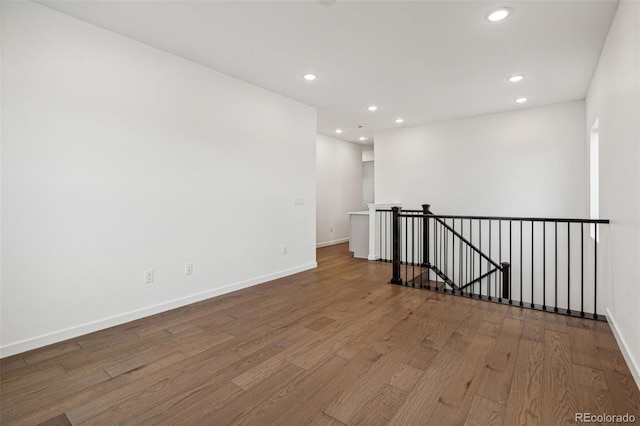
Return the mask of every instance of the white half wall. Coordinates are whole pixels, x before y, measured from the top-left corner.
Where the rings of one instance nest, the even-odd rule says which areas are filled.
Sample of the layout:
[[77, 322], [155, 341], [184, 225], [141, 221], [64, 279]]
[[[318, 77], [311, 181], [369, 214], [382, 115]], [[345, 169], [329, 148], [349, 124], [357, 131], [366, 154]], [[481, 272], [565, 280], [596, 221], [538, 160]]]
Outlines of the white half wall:
[[609, 319], [637, 383], [640, 388], [640, 29], [640, 4], [636, 1], [620, 1], [589, 90], [586, 102], [586, 112], [587, 116], [585, 130], [589, 131], [595, 120], [599, 119], [600, 175], [600, 215], [611, 220], [610, 233], [602, 235], [609, 239], [600, 244], [609, 249], [603, 254], [610, 266], [604, 272], [608, 290], [608, 305]]
[[316, 142], [316, 187], [317, 197], [316, 236], [317, 246], [320, 247], [348, 241], [349, 235], [349, 221], [348, 212], [362, 210], [362, 146], [323, 135], [318, 134]]
[[[2, 2], [2, 205], [1, 348], [3, 357], [292, 273], [315, 267], [315, 180], [316, 110], [310, 107], [30, 2]], [[142, 271], [154, 269], [156, 282], [145, 284]], [[186, 262], [193, 263], [193, 275], [184, 275]]]
[[401, 201], [404, 208], [421, 209], [421, 203], [431, 204], [431, 210], [437, 214], [455, 214], [560, 217], [588, 217], [588, 186], [587, 149], [584, 142], [585, 134], [584, 101], [576, 101], [567, 103], [473, 117], [375, 133], [375, 199], [377, 203]]

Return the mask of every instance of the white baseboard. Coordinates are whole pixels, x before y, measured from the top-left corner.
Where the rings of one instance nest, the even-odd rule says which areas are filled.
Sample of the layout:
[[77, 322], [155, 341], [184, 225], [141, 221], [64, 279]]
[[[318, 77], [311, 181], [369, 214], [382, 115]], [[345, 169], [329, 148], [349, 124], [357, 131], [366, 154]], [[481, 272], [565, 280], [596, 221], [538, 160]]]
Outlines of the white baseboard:
[[639, 389], [640, 389], [640, 366], [638, 362], [633, 355], [629, 350], [626, 341], [620, 332], [614, 317], [611, 313], [609, 309], [607, 309], [607, 319], [609, 323], [615, 338], [620, 348], [624, 358]]
[[316, 248], [318, 248], [330, 246], [347, 242], [349, 241], [349, 238], [343, 238], [339, 239], [330, 241], [322, 242], [316, 244]]
[[308, 270], [316, 268], [318, 262], [314, 262], [293, 268], [262, 276], [185, 297], [102, 319], [16, 342], [0, 347], [0, 358], [10, 356], [94, 332], [180, 307], [249, 287]]

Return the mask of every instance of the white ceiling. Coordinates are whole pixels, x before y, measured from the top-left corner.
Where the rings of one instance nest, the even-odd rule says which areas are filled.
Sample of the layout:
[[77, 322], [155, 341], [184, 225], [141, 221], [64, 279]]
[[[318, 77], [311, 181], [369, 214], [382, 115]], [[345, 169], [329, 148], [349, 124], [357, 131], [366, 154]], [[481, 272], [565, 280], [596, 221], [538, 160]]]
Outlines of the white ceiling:
[[[329, 7], [313, 1], [86, 1], [40, 1], [49, 7], [315, 107], [318, 111], [318, 132], [354, 142], [364, 135], [371, 144], [375, 131], [430, 122], [575, 100], [584, 98], [617, 6], [617, 1], [352, 1], [338, 0]], [[512, 14], [505, 20], [494, 24], [485, 19], [489, 12], [500, 6], [510, 7]], [[525, 80], [516, 84], [507, 82], [507, 77], [517, 73], [525, 74]], [[302, 78], [306, 72], [317, 73], [318, 79], [309, 83]], [[517, 96], [527, 96], [530, 100], [524, 106], [513, 103]], [[365, 108], [374, 103], [380, 108], [372, 113]], [[406, 121], [400, 126], [393, 121], [402, 116]], [[335, 135], [336, 127], [345, 130], [342, 135]]]

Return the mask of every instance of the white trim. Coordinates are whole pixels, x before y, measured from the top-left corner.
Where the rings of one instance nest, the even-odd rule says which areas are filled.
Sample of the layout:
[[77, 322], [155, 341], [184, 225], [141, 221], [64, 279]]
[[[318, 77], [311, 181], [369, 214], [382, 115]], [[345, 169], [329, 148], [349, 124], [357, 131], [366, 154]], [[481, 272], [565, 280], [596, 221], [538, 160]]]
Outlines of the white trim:
[[349, 242], [349, 238], [347, 237], [348, 238], [343, 238], [335, 240], [318, 243], [316, 244], [316, 248], [320, 248], [330, 246], [339, 244], [347, 242]]
[[607, 309], [607, 319], [609, 323], [615, 338], [631, 373], [635, 380], [637, 386], [640, 390], [640, 366], [634, 358], [632, 354], [628, 349], [626, 341], [620, 332], [615, 320], [609, 309]]
[[379, 209], [389, 209], [393, 207], [402, 207], [402, 203], [396, 202], [394, 203], [370, 203], [366, 205], [370, 208]]
[[211, 298], [256, 285], [301, 272], [316, 268], [318, 262], [313, 262], [304, 265], [251, 279], [189, 296], [102, 319], [16, 342], [0, 347], [0, 358], [2, 358], [45, 346], [125, 323]]

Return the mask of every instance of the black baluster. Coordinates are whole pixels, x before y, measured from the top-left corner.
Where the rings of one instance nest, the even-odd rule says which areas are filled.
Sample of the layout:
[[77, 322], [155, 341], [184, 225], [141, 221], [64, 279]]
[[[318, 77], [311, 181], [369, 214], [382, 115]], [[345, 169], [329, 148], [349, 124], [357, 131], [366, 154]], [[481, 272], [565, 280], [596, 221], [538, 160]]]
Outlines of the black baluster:
[[[470, 279], [474, 281], [475, 274], [475, 253], [472, 249], [471, 272]], [[470, 219], [470, 238], [469, 240], [472, 245], [473, 243], [473, 219]], [[475, 292], [475, 281], [471, 285], [470, 297], [472, 297]]]
[[[502, 220], [499, 220], [499, 262], [502, 263]], [[503, 290], [500, 295], [499, 300], [499, 302], [502, 302], [503, 295], [504, 293], [504, 283], [503, 286]], [[503, 269], [503, 273], [504, 275], [504, 271]]]
[[543, 224], [543, 304], [542, 308], [545, 312], [546, 310], [546, 225], [547, 221], [544, 221]]
[[401, 273], [400, 269], [401, 255], [400, 251], [401, 249], [401, 224], [399, 215], [400, 207], [392, 207], [393, 231], [393, 251], [392, 255], [393, 257], [392, 276], [391, 283], [398, 284], [402, 284]]
[[520, 220], [520, 265], [519, 263], [520, 271], [520, 300], [519, 304], [522, 308], [523, 304], [523, 300], [521, 299], [524, 299], [523, 294], [523, 222], [524, 221]]
[[[478, 245], [479, 251], [479, 277], [482, 277], [482, 258], [480, 254], [481, 252], [482, 254], [482, 221], [483, 220], [479, 219], [479, 247]], [[481, 298], [482, 294], [482, 278], [478, 279], [479, 289], [478, 298]]]
[[[433, 261], [432, 265], [437, 267], [438, 260], [436, 256], [437, 250], [438, 245], [436, 240], [437, 234], [438, 229], [434, 218], [431, 221], [431, 225], [433, 225], [433, 232], [431, 232], [431, 236], [433, 239]], [[431, 290], [431, 272], [427, 277], [427, 285]], [[437, 275], [432, 278], [437, 281]], [[438, 285], [436, 281], [436, 290]], [[429, 262], [431, 262], [431, 258], [429, 258]], [[427, 221], [428, 223], [428, 218]]]
[[[490, 274], [487, 278], [487, 288], [489, 295], [489, 300], [491, 300], [491, 279], [493, 274]], [[489, 258], [491, 258], [491, 236], [492, 238], [491, 231], [491, 219], [489, 219]], [[491, 264], [489, 263], [489, 259], [487, 259], [487, 271], [488, 273], [491, 268]]]
[[[509, 264], [512, 265], [512, 220], [509, 220]], [[512, 299], [512, 268], [510, 268], [509, 273], [509, 304], [512, 304], [513, 300]]]
[[[434, 264], [438, 271], [439, 269], [440, 271], [439, 260], [439, 230], [438, 223], [434, 218], [433, 226], [434, 224]], [[436, 290], [437, 288], [437, 276], [438, 278], [437, 274], [435, 278], [436, 280]]]
[[[464, 285], [465, 281], [464, 280], [463, 273], [464, 267], [463, 250], [462, 239], [459, 239], [459, 286]], [[463, 219], [460, 219], [460, 235], [464, 235]], [[460, 289], [460, 295], [462, 295], [462, 289]]]
[[555, 228], [555, 265], [554, 263], [555, 269], [555, 301], [554, 312], [558, 312], [558, 239], [557, 230], [558, 222], [554, 220]]
[[530, 307], [534, 309], [534, 225], [535, 221], [531, 221], [531, 302]]
[[[431, 220], [430, 226], [433, 243], [431, 251], [430, 263], [432, 259], [432, 266], [437, 268], [437, 225], [436, 221], [433, 217]], [[435, 291], [437, 289], [437, 274], [434, 274]]]
[[[419, 248], [420, 243], [420, 233], [416, 231], [417, 225], [416, 219], [417, 219], [415, 215], [412, 219], [412, 244], [412, 275], [413, 287], [415, 287], [415, 283], [416, 279], [415, 270], [416, 265], [420, 264], [416, 261], [417, 255], [416, 257], [416, 252]], [[416, 240], [419, 245], [416, 247]]]
[[423, 204], [423, 221], [422, 219], [423, 225], [423, 265], [428, 269], [430, 265], [429, 256], [429, 228], [428, 215], [430, 212], [429, 207], [430, 209], [430, 204]]
[[[453, 228], [452, 237], [452, 248], [451, 246], [452, 254], [451, 260], [452, 270], [452, 280], [455, 284], [456, 281], [455, 276], [456, 269], [455, 256], [455, 218], [452, 218], [452, 230]], [[456, 289], [452, 288], [452, 293], [455, 294], [455, 290]]]
[[[446, 224], [447, 226], [446, 218], [444, 218], [443, 230], [444, 236], [445, 237], [443, 243], [443, 258], [444, 274], [447, 278], [449, 276], [448, 269], [448, 246], [449, 232], [448, 234], [447, 229]], [[447, 290], [446, 286], [445, 285], [444, 289], [445, 293]]]
[[[465, 284], [471, 280], [470, 270], [471, 260], [470, 262], [471, 254], [471, 247], [467, 245], [466, 254], [467, 255], [466, 262], [466, 275]], [[471, 237], [471, 220], [469, 220], [469, 240]], [[469, 293], [468, 289], [466, 293]]]
[[570, 240], [570, 224], [568, 221], [567, 226], [567, 234], [568, 238], [567, 245], [568, 249], [567, 254], [568, 252], [567, 259], [567, 269], [568, 273], [567, 284], [567, 297], [568, 295], [567, 304], [567, 314], [571, 314], [570, 295]]
[[408, 244], [409, 236], [407, 226], [408, 228], [408, 217], [404, 217], [405, 233], [405, 247], [404, 251], [405, 267], [405, 282], [407, 281], [408, 275]]
[[585, 316], [584, 309], [584, 223], [580, 223], [581, 235], [581, 255], [580, 253], [581, 259], [581, 290], [580, 294], [581, 300], [581, 307], [580, 316], [583, 317]]
[[598, 316], [597, 311], [597, 264], [598, 260], [597, 256], [598, 234], [598, 224], [594, 222], [594, 319], [597, 319]]
[[[442, 223], [441, 222], [440, 227], [441, 244], [440, 251], [440, 269], [443, 274], [446, 275], [446, 269], [445, 246], [445, 240], [446, 236], [445, 229]], [[445, 291], [446, 291], [446, 285], [441, 288]]]

